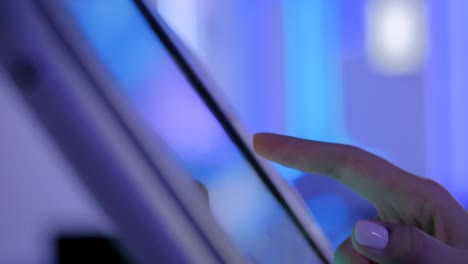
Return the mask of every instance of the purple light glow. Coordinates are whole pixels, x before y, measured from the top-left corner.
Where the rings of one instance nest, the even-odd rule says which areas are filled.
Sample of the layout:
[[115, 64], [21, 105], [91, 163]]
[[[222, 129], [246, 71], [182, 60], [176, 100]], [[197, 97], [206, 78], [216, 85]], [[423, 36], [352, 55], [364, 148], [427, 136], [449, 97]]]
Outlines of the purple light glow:
[[153, 72], [153, 76], [148, 76], [146, 86], [149, 87], [159, 87], [155, 89], [148, 89], [149, 94], [138, 102], [141, 107], [140, 111], [143, 115], [143, 117], [154, 130], [158, 132], [165, 142], [191, 159], [203, 163], [207, 162], [206, 158], [211, 156], [222, 143], [223, 132], [221, 128], [215, 120], [208, 108], [206, 108], [192, 89], [177, 89], [173, 87], [185, 87], [189, 86], [188, 82], [180, 76], [180, 73], [169, 67], [165, 69], [158, 69], [158, 72]]

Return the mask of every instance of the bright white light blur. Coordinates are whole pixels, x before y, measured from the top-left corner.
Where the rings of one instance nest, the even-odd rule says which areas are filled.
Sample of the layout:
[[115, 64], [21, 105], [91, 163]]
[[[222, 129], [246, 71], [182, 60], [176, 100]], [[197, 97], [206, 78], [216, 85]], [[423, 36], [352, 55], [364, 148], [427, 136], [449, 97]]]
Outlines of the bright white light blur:
[[417, 37], [415, 25], [411, 12], [401, 4], [395, 4], [388, 7], [381, 15], [381, 16], [377, 22], [379, 30], [377, 33], [379, 43], [390, 55], [397, 56], [408, 55], [413, 45], [417, 42], [416, 37]]
[[199, 28], [199, 22], [198, 24], [199, 17], [198, 0], [158, 0], [154, 2], [159, 13], [179, 37], [195, 52], [200, 52]]
[[377, 70], [391, 74], [400, 74], [409, 73], [419, 70], [423, 62], [427, 51], [426, 10], [423, 0], [374, 0], [369, 2], [367, 13], [367, 30], [366, 34], [367, 52], [371, 63]]

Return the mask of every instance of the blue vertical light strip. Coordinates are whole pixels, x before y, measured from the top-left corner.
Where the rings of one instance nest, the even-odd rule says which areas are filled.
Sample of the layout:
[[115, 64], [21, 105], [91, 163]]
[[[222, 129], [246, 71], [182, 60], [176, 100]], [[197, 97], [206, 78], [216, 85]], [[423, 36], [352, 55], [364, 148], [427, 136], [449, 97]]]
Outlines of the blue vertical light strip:
[[[324, 129], [325, 117], [325, 105], [324, 80], [319, 74], [323, 59], [322, 54], [317, 54], [317, 50], [323, 50], [321, 15], [320, 8], [320, 1], [295, 0], [295, 1], [283, 0], [284, 9], [283, 7], [284, 65], [285, 112], [286, 114], [285, 133], [292, 136], [317, 139], [321, 137]], [[301, 174], [295, 170], [276, 165], [277, 170], [290, 182], [300, 179]], [[321, 89], [314, 89], [317, 85]]]
[[448, 52], [449, 47], [447, 40], [448, 16], [447, 1], [433, 0], [428, 0], [430, 27], [429, 41], [430, 49], [426, 71], [425, 118], [426, 133], [425, 137], [426, 147], [426, 176], [437, 181], [451, 190], [451, 182], [450, 177], [452, 176], [451, 159], [452, 154], [450, 140], [451, 135], [450, 110], [450, 98], [448, 90], [449, 84], [448, 77], [449, 73]]
[[[301, 0], [293, 1], [283, 0], [284, 61], [285, 89], [286, 133], [293, 136], [322, 141], [349, 143], [344, 127], [343, 100], [341, 80], [341, 72], [339, 61], [340, 52], [339, 45], [339, 19], [338, 0], [319, 0], [315, 1]], [[279, 167], [280, 172], [290, 181], [298, 180], [301, 174], [293, 170]]]
[[302, 0], [292, 1], [284, 0], [284, 32], [285, 50], [284, 54], [285, 58], [285, 77], [287, 124], [286, 132], [291, 135], [319, 140], [324, 138], [326, 127], [326, 102], [325, 81], [323, 71], [323, 66], [325, 45], [323, 37], [324, 33], [322, 21], [323, 11], [322, 0], [312, 1]]
[[320, 0], [314, 1], [304, 0], [290, 1], [284, 0], [284, 8], [285, 74], [287, 125], [286, 132], [291, 135], [323, 141], [343, 142], [347, 141], [346, 134], [344, 130], [342, 89], [339, 62], [339, 45], [338, 0]]
[[468, 56], [466, 53], [466, 47], [468, 47], [468, 29], [466, 26], [468, 23], [468, 5], [467, 1], [446, 1], [449, 6], [448, 11], [449, 25], [448, 29], [449, 33], [449, 37], [450, 83], [449, 82], [451, 101], [451, 131], [452, 161], [451, 165], [453, 173], [451, 182], [456, 196], [463, 201], [468, 202], [468, 128], [468, 76], [466, 72], [468, 68]]
[[324, 3], [324, 7], [326, 16], [324, 17], [325, 39], [326, 48], [324, 51], [326, 55], [324, 62], [326, 82], [326, 90], [329, 104], [327, 104], [328, 117], [331, 119], [325, 121], [329, 124], [327, 134], [329, 138], [329, 141], [346, 144], [352, 144], [346, 130], [344, 107], [344, 95], [342, 79], [342, 55], [341, 46], [343, 45], [341, 36], [342, 32], [340, 25], [341, 19], [345, 19], [340, 17], [341, 12], [340, 8], [342, 0], [322, 0]]

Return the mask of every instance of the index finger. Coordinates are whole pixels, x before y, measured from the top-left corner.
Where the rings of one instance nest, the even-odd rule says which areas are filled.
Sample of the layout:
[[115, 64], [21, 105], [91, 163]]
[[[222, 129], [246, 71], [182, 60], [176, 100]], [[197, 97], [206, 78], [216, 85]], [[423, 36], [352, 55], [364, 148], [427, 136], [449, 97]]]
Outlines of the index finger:
[[295, 168], [305, 172], [313, 173], [332, 177], [338, 180], [351, 189], [372, 202], [381, 199], [383, 193], [393, 194], [396, 189], [406, 185], [416, 177], [406, 172], [386, 161], [368, 152], [352, 146], [314, 141], [267, 133], [262, 133], [254, 135], [254, 147], [257, 153], [265, 158], [291, 168]]

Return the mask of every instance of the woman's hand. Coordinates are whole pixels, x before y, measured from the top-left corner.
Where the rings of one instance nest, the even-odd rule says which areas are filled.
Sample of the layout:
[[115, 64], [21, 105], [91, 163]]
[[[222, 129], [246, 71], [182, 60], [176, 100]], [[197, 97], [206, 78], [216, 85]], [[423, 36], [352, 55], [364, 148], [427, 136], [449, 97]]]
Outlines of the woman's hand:
[[335, 263], [429, 263], [468, 263], [468, 213], [444, 188], [434, 181], [413, 175], [372, 154], [351, 146], [318, 142], [271, 134], [263, 133], [254, 136], [254, 149], [262, 156], [277, 163], [304, 171], [333, 177], [372, 203], [377, 209], [378, 215], [375, 219], [359, 221], [355, 226], [351, 235], [338, 249], [335, 254]]

